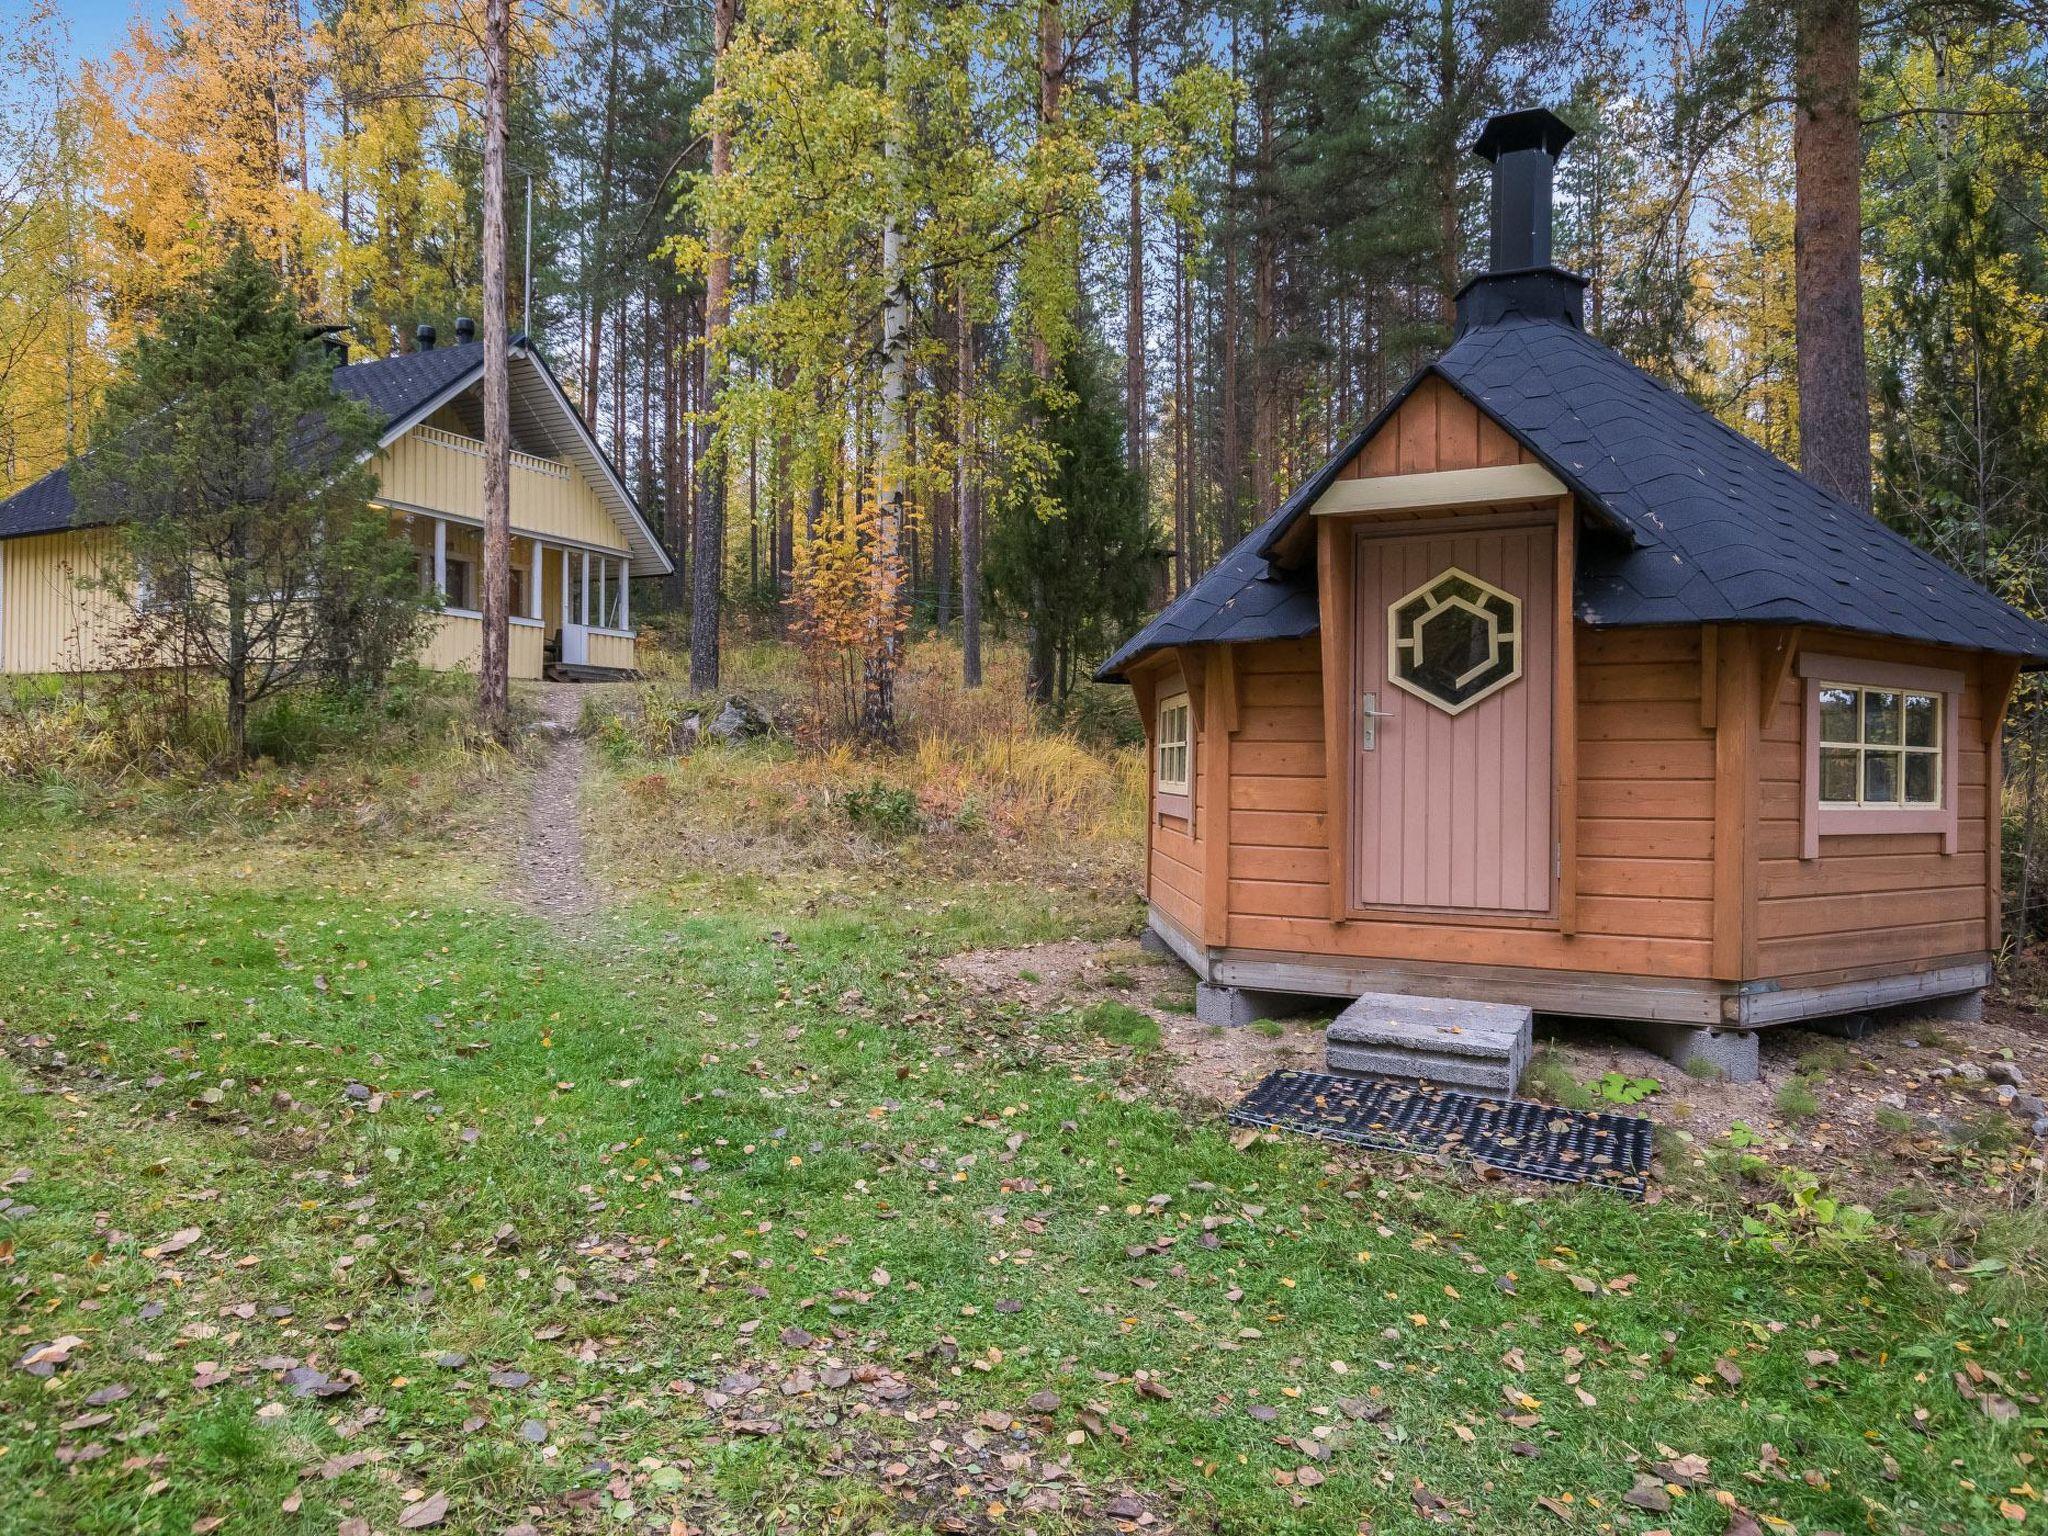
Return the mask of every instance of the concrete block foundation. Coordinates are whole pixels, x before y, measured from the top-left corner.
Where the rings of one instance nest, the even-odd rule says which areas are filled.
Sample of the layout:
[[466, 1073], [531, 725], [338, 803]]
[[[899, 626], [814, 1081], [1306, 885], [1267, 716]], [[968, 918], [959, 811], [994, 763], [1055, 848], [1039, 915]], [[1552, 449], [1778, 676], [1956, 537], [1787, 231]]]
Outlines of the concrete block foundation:
[[1736, 1083], [1755, 1082], [1760, 1076], [1758, 1040], [1755, 1031], [1652, 1022], [1631, 1022], [1619, 1026], [1625, 1033], [1693, 1075]]
[[1202, 1024], [1239, 1029], [1259, 1019], [1284, 1016], [1301, 1010], [1307, 1000], [1294, 994], [1266, 992], [1199, 982], [1196, 993], [1196, 1018]]
[[1894, 1010], [1891, 1016], [1896, 1019], [1920, 1018], [1951, 1022], [1981, 1022], [1984, 1014], [1985, 991], [1980, 989], [1906, 1005]]

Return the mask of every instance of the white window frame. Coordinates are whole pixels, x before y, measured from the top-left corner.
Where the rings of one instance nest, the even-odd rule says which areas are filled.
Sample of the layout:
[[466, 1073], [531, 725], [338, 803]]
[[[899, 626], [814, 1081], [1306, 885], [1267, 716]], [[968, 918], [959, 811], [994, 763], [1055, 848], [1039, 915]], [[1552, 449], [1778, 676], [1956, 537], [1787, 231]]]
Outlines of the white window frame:
[[[1192, 707], [1189, 693], [1184, 688], [1160, 697], [1155, 710], [1155, 738], [1153, 756], [1155, 787], [1162, 800], [1172, 799], [1186, 802], [1192, 795], [1194, 736]], [[1179, 740], [1170, 741], [1167, 734], [1167, 721], [1177, 713], [1180, 723]], [[1167, 763], [1169, 749], [1179, 754], [1178, 776], [1169, 776]], [[1184, 804], [1178, 813], [1186, 814]]]
[[[1819, 858], [1821, 836], [1932, 833], [1940, 835], [1945, 856], [1956, 853], [1960, 797], [1957, 779], [1960, 703], [1966, 680], [1961, 671], [1803, 652], [1796, 667], [1802, 682], [1804, 727], [1801, 797], [1801, 858]], [[1904, 756], [1908, 749], [1901, 742], [1901, 799], [1897, 802], [1862, 801], [1862, 693], [1872, 691], [1932, 695], [1937, 699], [1936, 758], [1937, 802], [1908, 804], [1904, 799]], [[1821, 800], [1821, 693], [1830, 687], [1858, 692], [1858, 802], [1834, 802]]]

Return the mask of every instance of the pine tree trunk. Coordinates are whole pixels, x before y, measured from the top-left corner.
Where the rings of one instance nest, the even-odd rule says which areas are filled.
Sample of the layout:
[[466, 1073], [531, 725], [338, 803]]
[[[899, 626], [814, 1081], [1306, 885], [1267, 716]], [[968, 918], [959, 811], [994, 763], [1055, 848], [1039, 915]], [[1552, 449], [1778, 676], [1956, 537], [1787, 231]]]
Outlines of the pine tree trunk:
[[697, 479], [696, 462], [698, 429], [693, 419], [698, 401], [699, 353], [695, 344], [699, 328], [700, 299], [686, 294], [681, 301], [676, 347], [677, 439], [674, 448], [677, 461], [677, 499], [671, 555], [675, 569], [670, 578], [673, 606], [680, 613], [692, 599], [694, 588], [694, 530]]
[[1798, 0], [1795, 72], [1795, 319], [1801, 466], [1807, 477], [1848, 503], [1867, 510], [1870, 504], [1870, 425], [1861, 279], [1860, 15], [1857, 0]]
[[1174, 414], [1174, 538], [1171, 586], [1175, 595], [1185, 588], [1190, 569], [1189, 561], [1198, 503], [1196, 489], [1198, 454], [1196, 431], [1197, 412], [1193, 384], [1193, 332], [1195, 303], [1189, 258], [1192, 241], [1186, 227], [1176, 227], [1173, 322]]
[[598, 169], [598, 206], [587, 250], [588, 260], [582, 279], [588, 310], [587, 351], [585, 361], [584, 415], [587, 426], [595, 436], [598, 429], [598, 409], [601, 392], [603, 339], [606, 312], [604, 282], [609, 271], [607, 237], [612, 204], [616, 153], [616, 114], [619, 91], [619, 22], [615, 7], [606, 19], [609, 28], [604, 113]]
[[960, 596], [963, 684], [970, 688], [981, 686], [982, 678], [980, 591], [981, 583], [981, 527], [976, 435], [972, 407], [976, 384], [974, 324], [966, 301], [965, 278], [956, 278], [954, 297], [958, 352], [955, 385], [959, 448], [956, 463], [956, 496], [960, 517]]
[[[1060, 0], [1039, 0], [1038, 18], [1039, 138], [1041, 145], [1052, 136], [1060, 118], [1063, 86], [1065, 37]], [[1032, 373], [1041, 384], [1050, 381], [1053, 372], [1049, 342], [1040, 327], [1031, 336], [1030, 350]], [[1041, 238], [1052, 239], [1052, 226], [1057, 213], [1052, 192], [1048, 192], [1042, 210]]]
[[482, 582], [482, 640], [478, 685], [478, 710], [481, 727], [499, 741], [509, 740], [509, 588], [510, 520], [509, 355], [506, 295], [505, 161], [508, 133], [510, 46], [509, 0], [488, 0], [484, 26], [485, 92], [483, 175], [483, 394], [485, 447]]
[[[1146, 161], [1138, 134], [1134, 129], [1129, 172], [1128, 201], [1128, 256], [1126, 332], [1126, 464], [1133, 477], [1142, 479], [1145, 470], [1147, 413], [1146, 407], [1145, 234], [1143, 215], [1143, 185]], [[1142, 0], [1131, 0], [1127, 26], [1127, 50], [1131, 84], [1131, 105], [1135, 109], [1142, 103]]]
[[949, 631], [953, 616], [953, 548], [958, 526], [958, 463], [962, 447], [959, 431], [958, 378], [959, 359], [957, 290], [949, 288], [939, 295], [933, 329], [936, 347], [929, 386], [935, 417], [932, 428], [953, 463], [953, 473], [935, 486], [932, 494], [931, 541], [936, 632], [942, 637]]
[[[796, 449], [788, 419], [779, 417], [772, 449], [775, 484], [775, 528], [773, 557], [776, 601], [775, 634], [787, 639], [794, 591], [794, 563], [796, 500]], [[777, 389], [785, 399], [792, 398], [797, 380], [796, 364], [788, 361], [777, 376]], [[785, 258], [778, 273], [778, 292], [786, 297], [795, 291], [795, 265], [793, 259]]]
[[[1226, 547], [1234, 544], [1241, 534], [1242, 482], [1243, 475], [1241, 426], [1239, 335], [1239, 279], [1237, 254], [1241, 204], [1239, 182], [1240, 169], [1238, 108], [1234, 96], [1230, 116], [1227, 176], [1225, 194], [1222, 288], [1218, 345], [1221, 377], [1219, 474], [1221, 497], [1221, 535]], [[1183, 588], [1189, 580], [1190, 569], [1184, 567], [1179, 579]]]
[[1438, 107], [1434, 151], [1437, 199], [1439, 312], [1442, 324], [1449, 330], [1456, 324], [1455, 296], [1461, 285], [1462, 230], [1459, 178], [1465, 154], [1459, 140], [1462, 126], [1456, 115], [1459, 76], [1455, 0], [1439, 0], [1438, 31]]
[[641, 288], [639, 355], [639, 440], [637, 444], [639, 496], [643, 504], [652, 504], [654, 490], [654, 348], [655, 326], [651, 283]]
[[[1061, 114], [1065, 64], [1065, 36], [1060, 0], [1040, 0], [1038, 17], [1039, 113], [1039, 133], [1041, 143], [1052, 136]], [[1035, 703], [1049, 700], [1053, 683], [1048, 671], [1049, 653], [1040, 621], [1041, 603], [1035, 599], [1026, 618], [1027, 642], [1026, 697]], [[1041, 387], [1051, 382], [1053, 371], [1050, 345], [1042, 327], [1035, 328], [1031, 338], [1031, 363], [1034, 377]], [[1044, 209], [1044, 238], [1050, 238], [1056, 210], [1049, 192]]]
[[[730, 262], [727, 233], [715, 219], [707, 231], [709, 251], [706, 281], [703, 347], [704, 384], [700, 406], [704, 419], [698, 434], [696, 505], [693, 533], [693, 582], [691, 636], [691, 689], [700, 694], [716, 691], [720, 682], [720, 632], [724, 543], [725, 486], [723, 433], [714, 430], [724, 364], [716, 355], [728, 317]], [[713, 0], [713, 75], [720, 74], [736, 18], [737, 0]], [[730, 131], [720, 126], [710, 137], [709, 173], [715, 188], [731, 175]]]
[[1254, 522], [1277, 504], [1278, 462], [1279, 371], [1274, 353], [1277, 334], [1277, 262], [1272, 185], [1274, 173], [1274, 112], [1271, 86], [1263, 76], [1257, 95], [1257, 221], [1254, 233], [1253, 446], [1256, 485]]

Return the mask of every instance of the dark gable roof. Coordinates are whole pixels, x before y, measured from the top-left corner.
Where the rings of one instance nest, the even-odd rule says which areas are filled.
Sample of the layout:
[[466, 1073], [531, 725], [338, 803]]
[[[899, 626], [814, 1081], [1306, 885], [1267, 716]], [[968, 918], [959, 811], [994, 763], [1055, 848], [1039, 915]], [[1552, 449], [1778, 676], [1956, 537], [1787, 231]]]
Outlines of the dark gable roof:
[[[348, 365], [335, 369], [334, 380], [338, 391], [360, 400], [380, 415], [385, 429], [424, 407], [481, 366], [484, 345], [479, 341]], [[50, 472], [0, 504], [0, 539], [73, 528], [76, 508], [71, 489], [69, 465]]]
[[418, 409], [483, 365], [483, 342], [475, 341], [347, 365], [334, 370], [336, 389], [365, 403], [384, 416], [387, 427]]
[[[1810, 625], [1985, 650], [2048, 662], [2048, 631], [1879, 522], [1831, 497], [1771, 454], [1567, 322], [1512, 316], [1469, 331], [1411, 382], [1266, 522], [1104, 664], [1097, 677], [1115, 681], [1137, 657], [1167, 646], [1308, 635], [1319, 627], [1313, 585], [1268, 567], [1265, 555], [1420, 380], [1434, 374], [1487, 411], [1623, 537], [1587, 540], [1576, 582], [1576, 606], [1583, 621], [1599, 627], [1745, 622]], [[1236, 632], [1247, 610], [1266, 618], [1259, 633]], [[1294, 595], [1282, 602], [1267, 595], [1277, 588]]]

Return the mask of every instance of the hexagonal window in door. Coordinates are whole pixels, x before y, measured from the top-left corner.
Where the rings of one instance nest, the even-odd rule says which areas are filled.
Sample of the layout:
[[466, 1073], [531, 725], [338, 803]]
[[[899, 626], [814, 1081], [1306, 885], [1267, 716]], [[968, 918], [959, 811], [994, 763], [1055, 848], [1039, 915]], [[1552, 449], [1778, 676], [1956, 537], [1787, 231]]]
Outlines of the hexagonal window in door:
[[1520, 599], [1454, 566], [1388, 605], [1389, 681], [1450, 714], [1457, 714], [1516, 681], [1524, 670]]

